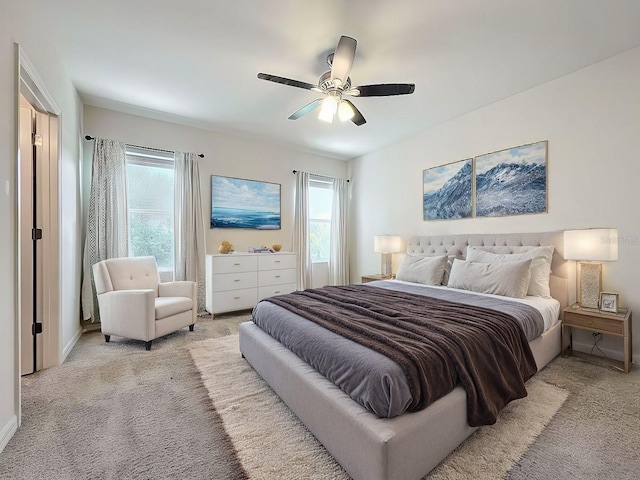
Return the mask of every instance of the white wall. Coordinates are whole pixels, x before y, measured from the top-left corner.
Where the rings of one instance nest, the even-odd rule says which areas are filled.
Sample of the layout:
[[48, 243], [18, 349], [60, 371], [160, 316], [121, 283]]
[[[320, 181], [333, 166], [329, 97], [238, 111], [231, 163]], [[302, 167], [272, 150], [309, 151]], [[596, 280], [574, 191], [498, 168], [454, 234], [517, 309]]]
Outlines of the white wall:
[[[619, 261], [603, 265], [603, 289], [620, 293], [621, 305], [632, 307], [640, 319], [640, 301], [636, 287], [640, 254], [640, 220], [637, 196], [640, 167], [637, 151], [640, 128], [640, 47], [587, 68], [447, 122], [388, 147], [350, 161], [350, 176], [353, 182], [352, 225], [352, 273], [355, 279], [362, 274], [380, 272], [380, 257], [373, 252], [372, 238], [374, 234], [391, 233], [403, 236], [466, 233], [546, 231], [594, 227], [618, 227], [620, 240]], [[426, 222], [422, 220], [422, 173], [424, 169], [490, 152], [548, 139], [548, 213], [539, 215]], [[622, 344], [618, 339], [606, 338], [603, 345], [619, 353]], [[635, 362], [640, 363], [640, 335], [636, 335], [634, 342]], [[636, 319], [636, 332], [640, 326]]]
[[[122, 141], [126, 143], [169, 150], [203, 153], [205, 157], [200, 162], [201, 190], [205, 220], [207, 250], [208, 254], [218, 253], [217, 248], [224, 239], [234, 245], [236, 251], [245, 251], [250, 247], [280, 243], [285, 251], [291, 251], [293, 236], [293, 213], [295, 178], [291, 170], [295, 169], [328, 176], [346, 178], [348, 166], [344, 161], [312, 154], [271, 143], [141, 117], [91, 106], [84, 106], [84, 132], [89, 135]], [[211, 178], [213, 174], [271, 182], [281, 184], [281, 230], [269, 231], [234, 229], [209, 229], [209, 221], [211, 202]], [[90, 185], [89, 175], [90, 155], [85, 155], [86, 162], [84, 188], [88, 193]]]
[[60, 193], [60, 244], [62, 248], [59, 259], [61, 300], [58, 313], [61, 325], [59, 341], [60, 350], [58, 355], [61, 361], [66, 346], [71, 345], [80, 331], [78, 298], [80, 275], [79, 254], [80, 250], [79, 217], [79, 165], [80, 149], [79, 138], [81, 111], [81, 102], [47, 34], [51, 29], [47, 25], [47, 19], [39, 14], [38, 2], [33, 0], [17, 0], [9, 2], [1, 2], [0, 13], [0, 160], [0, 224], [5, 230], [0, 239], [0, 264], [4, 266], [0, 271], [0, 303], [3, 314], [0, 318], [0, 427], [0, 450], [12, 434], [18, 413], [18, 354], [15, 339], [17, 323], [16, 254], [17, 223], [16, 214], [16, 130], [17, 100], [16, 95], [14, 42], [19, 43], [36, 70], [46, 89], [62, 112], [61, 116], [62, 134], [59, 187]]

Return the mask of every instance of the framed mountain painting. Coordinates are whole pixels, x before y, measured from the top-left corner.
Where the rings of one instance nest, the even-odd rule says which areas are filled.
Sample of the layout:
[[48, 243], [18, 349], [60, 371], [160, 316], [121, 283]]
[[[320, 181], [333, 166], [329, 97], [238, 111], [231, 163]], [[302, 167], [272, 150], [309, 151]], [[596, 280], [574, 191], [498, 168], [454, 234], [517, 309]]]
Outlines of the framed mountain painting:
[[476, 217], [488, 217], [529, 214], [547, 213], [547, 140], [516, 147], [475, 157], [475, 175]]
[[455, 219], [470, 218], [472, 214], [473, 159], [467, 159], [428, 169], [423, 170], [423, 220]]
[[213, 175], [211, 175], [211, 207], [210, 228], [237, 228], [271, 230], [281, 230], [281, 184], [245, 179]]

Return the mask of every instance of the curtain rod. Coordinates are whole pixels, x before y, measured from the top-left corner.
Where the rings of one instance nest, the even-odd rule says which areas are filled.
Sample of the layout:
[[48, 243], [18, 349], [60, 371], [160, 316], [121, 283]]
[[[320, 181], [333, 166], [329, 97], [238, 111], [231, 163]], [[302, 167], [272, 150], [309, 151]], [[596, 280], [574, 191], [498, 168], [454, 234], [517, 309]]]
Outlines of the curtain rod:
[[[175, 153], [174, 151], [168, 150], [149, 147], [131, 144], [125, 144], [132, 147], [141, 148], [149, 150], [162, 152], [169, 153]], [[86, 135], [85, 138], [87, 140], [94, 140], [95, 138], [88, 135]], [[205, 157], [204, 154], [199, 153], [201, 154], [197, 154], [198, 157], [203, 158]]]
[[[314, 174], [310, 173], [310, 175], [312, 175], [318, 177], [330, 179], [334, 179], [334, 177], [332, 177], [324, 175]], [[296, 174], [298, 171], [294, 169], [294, 170], [291, 171], [293, 172], [291, 173]], [[350, 180], [348, 179], [345, 181], [350, 182]]]

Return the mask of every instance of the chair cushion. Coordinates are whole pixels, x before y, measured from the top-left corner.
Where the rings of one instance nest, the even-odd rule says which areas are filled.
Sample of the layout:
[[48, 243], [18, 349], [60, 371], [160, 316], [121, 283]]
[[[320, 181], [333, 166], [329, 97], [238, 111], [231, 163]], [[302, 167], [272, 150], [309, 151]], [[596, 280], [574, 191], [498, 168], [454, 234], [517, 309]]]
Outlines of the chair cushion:
[[187, 297], [157, 297], [155, 300], [155, 319], [158, 320], [180, 313], [191, 310], [193, 307], [193, 303], [191, 299]]
[[106, 266], [108, 270], [113, 290], [151, 289], [155, 291], [155, 295], [157, 296], [158, 285], [160, 281], [156, 262], [154, 257], [129, 257], [127, 258], [119, 258], [109, 259], [105, 261]]

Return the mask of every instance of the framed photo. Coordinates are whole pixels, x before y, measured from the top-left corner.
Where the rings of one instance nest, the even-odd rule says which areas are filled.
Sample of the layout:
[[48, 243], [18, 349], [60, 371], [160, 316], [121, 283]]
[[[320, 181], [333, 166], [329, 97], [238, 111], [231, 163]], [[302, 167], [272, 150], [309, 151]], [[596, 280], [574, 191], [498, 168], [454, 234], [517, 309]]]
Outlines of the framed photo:
[[281, 185], [279, 184], [239, 178], [211, 175], [211, 207], [210, 228], [237, 228], [271, 230], [281, 230]]
[[472, 218], [473, 158], [467, 159], [428, 169], [423, 170], [423, 220], [455, 219]]
[[609, 292], [602, 292], [600, 295], [600, 310], [604, 312], [618, 313], [619, 308], [618, 299], [618, 294]]
[[547, 141], [541, 141], [536, 143], [515, 147], [475, 157], [475, 193], [476, 217], [491, 217], [543, 213], [547, 213]]

